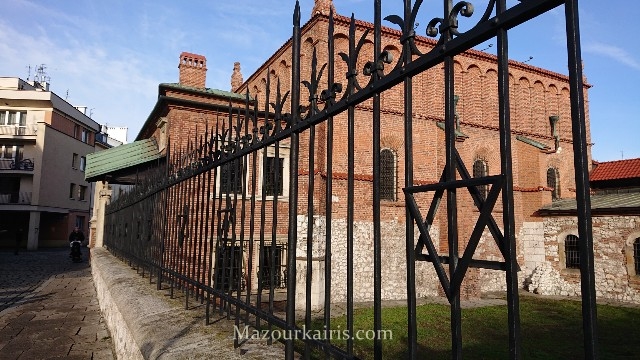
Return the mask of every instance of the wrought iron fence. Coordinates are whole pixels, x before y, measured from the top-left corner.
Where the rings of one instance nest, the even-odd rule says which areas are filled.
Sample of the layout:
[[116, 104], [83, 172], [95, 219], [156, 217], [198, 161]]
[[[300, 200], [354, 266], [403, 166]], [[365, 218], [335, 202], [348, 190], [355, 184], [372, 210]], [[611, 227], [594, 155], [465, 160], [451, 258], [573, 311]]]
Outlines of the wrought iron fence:
[[[317, 304], [327, 330], [332, 324], [331, 305], [338, 293], [346, 303], [347, 330], [354, 333], [354, 278], [361, 244], [356, 233], [361, 230], [362, 209], [354, 207], [362, 193], [355, 183], [365, 178], [354, 171], [361, 161], [370, 161], [372, 174], [367, 216], [371, 226], [371, 277], [375, 338], [373, 348], [376, 360], [382, 358], [383, 344], [379, 336], [382, 325], [382, 231], [381, 201], [393, 200], [381, 175], [394, 159], [381, 159], [381, 95], [398, 84], [404, 90], [403, 108], [398, 112], [403, 130], [403, 161], [396, 181], [404, 181], [404, 244], [407, 308], [407, 354], [417, 359], [416, 270], [421, 262], [431, 262], [440, 286], [450, 304], [452, 358], [462, 358], [462, 345], [460, 297], [462, 283], [469, 267], [504, 270], [508, 304], [509, 354], [512, 359], [521, 358], [521, 348], [513, 190], [508, 48], [507, 31], [553, 8], [564, 5], [566, 26], [572, 130], [579, 227], [585, 357], [596, 358], [595, 294], [588, 177], [587, 148], [577, 1], [540, 0], [522, 1], [507, 9], [506, 0], [491, 0], [478, 17], [470, 2], [443, 1], [442, 17], [434, 17], [426, 27], [426, 34], [438, 41], [424, 54], [416, 44], [417, 18], [423, 1], [404, 1], [403, 14], [385, 17], [400, 32], [397, 59], [381, 46], [382, 17], [380, 0], [374, 2], [373, 31], [359, 29], [353, 16], [348, 26], [348, 52], [335, 55], [334, 18], [329, 16], [326, 41], [326, 63], [319, 65], [315, 48], [308, 64], [309, 78], [301, 79], [301, 33], [299, 4], [295, 5], [291, 46], [291, 87], [287, 89], [267, 75], [262, 104], [247, 93], [244, 107], [230, 105], [227, 115], [218, 117], [184, 147], [168, 145], [166, 166], [142, 177], [139, 184], [108, 207], [105, 243], [113, 252], [146, 269], [161, 282], [169, 282], [172, 293], [176, 288], [206, 304], [207, 318], [213, 307], [234, 316], [236, 324], [247, 322], [254, 326], [299, 331], [302, 324], [310, 329]], [[473, 178], [456, 148], [459, 126], [455, 111], [454, 57], [493, 37], [497, 42], [497, 88], [500, 155], [500, 174]], [[413, 77], [436, 67], [443, 67], [445, 162], [436, 184], [415, 184], [414, 165], [423, 161], [421, 148], [414, 148], [414, 136], [425, 129], [414, 128]], [[467, 243], [460, 244], [457, 190], [468, 190], [479, 216]], [[326, 339], [301, 338], [305, 359], [315, 348], [334, 358], [355, 358], [353, 336], [343, 346]], [[370, 152], [356, 152], [356, 106], [369, 102]], [[473, 259], [484, 228], [489, 230], [503, 259], [499, 261]], [[446, 202], [446, 241], [438, 243], [431, 236], [439, 203]], [[274, 311], [275, 289], [286, 287], [285, 314]], [[284, 340], [286, 359], [294, 359], [294, 338]], [[312, 283], [322, 277], [323, 296], [313, 297]], [[502, 203], [501, 227], [494, 217], [493, 206]], [[373, 54], [360, 53], [366, 40], [372, 38]], [[457, 22], [470, 17], [469, 31], [461, 31]], [[333, 199], [338, 186], [344, 189], [342, 203]], [[331, 260], [340, 251], [344, 251], [344, 265]], [[338, 62], [348, 70], [344, 78], [336, 74]], [[347, 139], [336, 144], [337, 131]], [[322, 125], [322, 138], [315, 135]], [[302, 94], [310, 95], [303, 105]], [[336, 155], [338, 145], [345, 149]]]

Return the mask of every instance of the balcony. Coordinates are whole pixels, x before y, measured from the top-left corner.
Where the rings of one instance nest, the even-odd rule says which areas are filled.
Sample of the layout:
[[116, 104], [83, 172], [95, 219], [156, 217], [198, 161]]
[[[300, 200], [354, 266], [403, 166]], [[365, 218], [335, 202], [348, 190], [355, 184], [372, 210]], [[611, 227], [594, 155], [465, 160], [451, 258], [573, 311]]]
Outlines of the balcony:
[[37, 125], [33, 124], [21, 125], [14, 124], [10, 125], [0, 125], [0, 136], [23, 136], [36, 135]]
[[11, 193], [5, 194], [0, 193], [0, 204], [25, 204], [27, 205], [31, 203], [32, 192], [15, 192]]
[[30, 171], [34, 171], [34, 163], [33, 159], [23, 159], [19, 160], [13, 159], [0, 159], [0, 170], [11, 170]]

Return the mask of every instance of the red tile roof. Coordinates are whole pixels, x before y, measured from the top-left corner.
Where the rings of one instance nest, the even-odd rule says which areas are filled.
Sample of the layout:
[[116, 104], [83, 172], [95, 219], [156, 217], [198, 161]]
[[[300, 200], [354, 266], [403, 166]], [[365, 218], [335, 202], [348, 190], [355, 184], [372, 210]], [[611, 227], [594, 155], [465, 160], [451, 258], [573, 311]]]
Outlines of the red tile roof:
[[600, 181], [635, 178], [640, 178], [640, 157], [635, 159], [621, 160], [606, 162], [600, 162], [590, 174], [590, 181]]

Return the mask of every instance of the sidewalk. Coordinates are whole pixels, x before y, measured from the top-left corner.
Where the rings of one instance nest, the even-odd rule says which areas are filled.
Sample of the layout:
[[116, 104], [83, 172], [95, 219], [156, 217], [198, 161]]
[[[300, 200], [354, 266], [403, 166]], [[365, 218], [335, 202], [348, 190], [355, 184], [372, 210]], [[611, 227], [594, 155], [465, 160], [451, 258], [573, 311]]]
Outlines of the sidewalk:
[[68, 256], [69, 249], [46, 249], [33, 252], [21, 252], [17, 256], [9, 249], [0, 252], [0, 359], [114, 359], [113, 345], [101, 315], [92, 279], [87, 249], [82, 249], [85, 261], [81, 263], [72, 263]]

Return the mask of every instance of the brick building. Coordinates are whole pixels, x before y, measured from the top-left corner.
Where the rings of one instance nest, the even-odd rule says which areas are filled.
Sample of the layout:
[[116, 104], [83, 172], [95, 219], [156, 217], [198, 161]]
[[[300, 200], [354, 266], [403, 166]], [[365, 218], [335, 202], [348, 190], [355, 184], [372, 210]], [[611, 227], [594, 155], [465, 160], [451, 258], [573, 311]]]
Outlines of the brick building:
[[[624, 302], [640, 303], [640, 158], [634, 159], [594, 163], [594, 168], [590, 175], [590, 182], [593, 192], [591, 200], [595, 271], [597, 297]], [[547, 295], [580, 295], [580, 256], [577, 246], [579, 241], [576, 218], [576, 201], [572, 199], [564, 199], [544, 206], [540, 211], [544, 228], [544, 260], [538, 262], [525, 287], [530, 291]]]
[[[231, 185], [242, 173], [247, 184], [257, 177], [256, 206], [264, 205], [266, 219], [277, 218], [275, 231], [267, 224], [260, 233], [248, 234], [248, 224], [243, 236], [257, 238], [264, 234], [275, 241], [279, 261], [281, 275], [286, 276], [286, 253], [289, 176], [299, 176], [298, 222], [299, 248], [295, 249], [298, 259], [304, 258], [307, 227], [307, 195], [310, 176], [314, 179], [313, 227], [314, 245], [313, 277], [317, 284], [323, 283], [326, 198], [330, 197], [332, 204], [332, 295], [335, 301], [345, 300], [347, 181], [347, 122], [345, 113], [333, 118], [333, 169], [328, 173], [326, 160], [328, 131], [325, 123], [315, 127], [315, 143], [310, 154], [309, 131], [300, 134], [300, 162], [297, 170], [289, 167], [290, 146], [286, 140], [259, 153], [248, 155], [243, 163], [230, 163], [217, 171], [215, 188], [218, 200], [230, 194], [241, 198], [242, 188]], [[568, 76], [512, 61], [510, 65], [511, 106], [515, 218], [520, 279], [522, 284], [543, 257], [544, 226], [537, 210], [555, 200], [574, 197], [575, 186], [572, 151]], [[180, 80], [178, 84], [160, 84], [158, 101], [136, 140], [155, 138], [159, 151], [178, 167], [195, 151], [198, 135], [220, 133], [240, 124], [245, 134], [264, 124], [264, 119], [274, 115], [263, 104], [273, 100], [280, 84], [282, 95], [291, 88], [291, 40], [282, 45], [259, 69], [243, 81], [239, 63], [234, 64], [230, 92], [206, 88], [206, 59], [201, 55], [181, 53], [179, 66]], [[476, 176], [500, 174], [496, 56], [471, 49], [455, 59], [458, 130], [457, 148], [469, 172]], [[382, 296], [386, 299], [406, 298], [405, 219], [404, 185], [403, 88], [399, 85], [381, 94], [382, 227]], [[372, 242], [372, 137], [370, 128], [372, 103], [370, 99], [356, 106], [355, 158], [354, 273], [358, 280], [353, 294], [356, 301], [370, 301], [373, 295]], [[443, 69], [433, 68], [414, 77], [413, 112], [414, 184], [438, 183], [445, 163], [443, 122], [444, 118]], [[326, 37], [332, 1], [316, 1], [310, 20], [302, 27], [301, 79], [309, 79], [314, 50], [321, 65], [327, 62]], [[472, 268], [466, 278], [463, 296], [505, 289], [504, 272]], [[468, 193], [458, 194], [461, 249], [471, 232], [479, 213]], [[418, 296], [438, 295], [440, 286], [431, 263], [418, 263], [416, 267], [416, 290]], [[335, 53], [348, 52], [349, 18], [335, 14]], [[397, 59], [400, 55], [400, 31], [383, 27], [381, 47]], [[486, 230], [477, 253], [482, 259], [497, 260], [502, 257]], [[447, 247], [445, 210], [440, 212], [431, 230], [434, 239], [440, 239], [441, 250]], [[247, 258], [258, 258], [261, 250], [256, 247], [253, 254], [243, 249], [243, 271], [255, 280], [260, 270], [255, 260], [249, 269]], [[359, 70], [374, 53], [370, 34], [361, 50]], [[259, 118], [253, 125], [230, 105], [235, 109], [258, 107]], [[435, 46], [435, 41], [416, 35], [416, 44], [423, 53]], [[337, 81], [345, 82], [346, 65], [338, 59], [336, 66]], [[356, 20], [356, 37], [373, 28], [372, 24]], [[333, 182], [333, 193], [324, 194], [324, 185], [330, 175]], [[266, 172], [286, 181], [261, 181]], [[299, 259], [298, 276], [303, 276], [306, 263]], [[310, 98], [307, 89], [302, 86], [301, 100]], [[323, 291], [320, 285], [312, 289], [318, 299]], [[357, 76], [361, 84], [367, 83], [361, 72]], [[493, 212], [502, 213], [500, 201]], [[290, 99], [286, 99], [284, 109], [290, 109]], [[253, 167], [254, 156], [258, 165]]]

